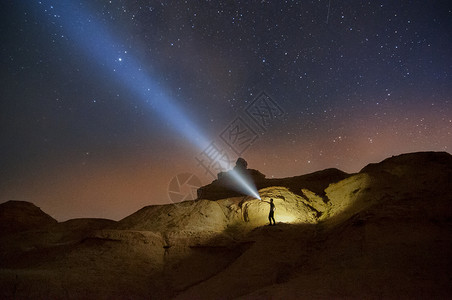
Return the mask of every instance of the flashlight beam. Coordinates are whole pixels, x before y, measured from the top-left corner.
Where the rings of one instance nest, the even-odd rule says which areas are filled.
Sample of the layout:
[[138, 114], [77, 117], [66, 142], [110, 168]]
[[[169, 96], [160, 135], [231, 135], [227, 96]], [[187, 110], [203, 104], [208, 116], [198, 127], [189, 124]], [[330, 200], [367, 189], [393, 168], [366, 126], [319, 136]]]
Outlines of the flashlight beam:
[[[141, 63], [137, 60], [124, 49], [124, 43], [114, 37], [104, 24], [101, 24], [98, 20], [82, 3], [69, 0], [61, 0], [57, 1], [38, 1], [37, 8], [49, 18], [52, 18], [51, 24], [58, 25], [66, 31], [69, 38], [73, 40], [85, 54], [87, 58], [110, 72], [122, 85], [126, 87], [162, 119], [170, 124], [172, 128], [201, 150], [205, 149], [209, 144], [208, 140], [199, 127], [188, 118], [187, 114], [167, 92], [167, 88], [157, 81], [151, 73], [145, 70]], [[230, 171], [237, 184], [243, 187], [245, 193], [256, 198], [260, 199], [259, 195], [253, 184], [249, 182], [240, 174], [234, 170]]]

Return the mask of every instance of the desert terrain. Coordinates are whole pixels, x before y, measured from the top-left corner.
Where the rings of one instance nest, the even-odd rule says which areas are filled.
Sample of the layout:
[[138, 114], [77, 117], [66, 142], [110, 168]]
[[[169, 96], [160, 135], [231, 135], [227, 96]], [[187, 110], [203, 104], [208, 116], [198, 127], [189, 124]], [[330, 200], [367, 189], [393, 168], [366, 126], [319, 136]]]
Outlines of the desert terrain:
[[[206, 197], [181, 203], [146, 207], [119, 221], [100, 219], [80, 219], [58, 222], [33, 204], [25, 201], [10, 201], [0, 204], [0, 299], [236, 299], [315, 299], [338, 298], [371, 299], [400, 299], [451, 298], [452, 292], [452, 156], [444, 152], [418, 152], [391, 157], [381, 162], [367, 165], [358, 173], [350, 174], [334, 169], [289, 178], [267, 179], [261, 176], [256, 184], [263, 201], [246, 196], [230, 195], [215, 183], [201, 189]], [[276, 226], [268, 226], [269, 198], [274, 198]]]

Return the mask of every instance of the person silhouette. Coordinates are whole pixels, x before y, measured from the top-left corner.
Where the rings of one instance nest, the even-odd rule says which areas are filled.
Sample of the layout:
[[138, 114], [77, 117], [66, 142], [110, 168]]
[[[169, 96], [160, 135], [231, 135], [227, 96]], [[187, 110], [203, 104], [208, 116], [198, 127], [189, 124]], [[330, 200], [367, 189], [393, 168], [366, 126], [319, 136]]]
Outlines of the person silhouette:
[[[269, 219], [270, 224], [269, 225], [275, 225], [274, 212], [276, 208], [273, 202], [273, 199], [271, 198], [269, 203], [270, 205]], [[273, 224], [272, 223], [273, 220]]]

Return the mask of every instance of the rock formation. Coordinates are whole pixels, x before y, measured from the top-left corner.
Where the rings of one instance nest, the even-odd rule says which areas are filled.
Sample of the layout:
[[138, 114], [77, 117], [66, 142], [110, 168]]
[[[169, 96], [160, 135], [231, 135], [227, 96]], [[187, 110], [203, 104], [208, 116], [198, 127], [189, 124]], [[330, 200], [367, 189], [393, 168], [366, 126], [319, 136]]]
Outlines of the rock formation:
[[[239, 158], [236, 163], [234, 170], [236, 170], [251, 182], [254, 183], [258, 190], [273, 186], [285, 187], [294, 193], [303, 196], [302, 188], [309, 189], [322, 196], [324, 196], [324, 189], [331, 183], [336, 182], [346, 178], [350, 175], [337, 169], [328, 169], [310, 174], [286, 178], [276, 178], [268, 179], [260, 171], [253, 169], [247, 169], [247, 163], [243, 158]], [[209, 184], [198, 189], [198, 199], [218, 200], [233, 197], [242, 196], [244, 195], [235, 189], [236, 184], [229, 174], [229, 172], [222, 172], [218, 174], [218, 179]]]
[[0, 204], [0, 234], [10, 233], [23, 231], [36, 229], [47, 226], [52, 225], [58, 222], [33, 204], [25, 201], [14, 201], [12, 200], [7, 202]]
[[[258, 191], [264, 201], [245, 196], [230, 197], [216, 200], [201, 199], [174, 204], [145, 207], [120, 221], [82, 219], [59, 223], [44, 221], [35, 225], [39, 230], [28, 227], [0, 234], [0, 297], [5, 299], [22, 298], [128, 298], [145, 299], [174, 297], [178, 299], [253, 298], [305, 299], [313, 298], [449, 298], [452, 294], [452, 233], [451, 229], [452, 211], [451, 200], [452, 157], [449, 153], [425, 152], [400, 155], [365, 167], [359, 173], [349, 174], [333, 169], [285, 179], [263, 179], [265, 186]], [[275, 199], [277, 226], [266, 226], [269, 206], [265, 201]], [[24, 219], [29, 211], [24, 210], [16, 219]], [[0, 224], [10, 217], [2, 213]]]
[[[235, 181], [231, 175], [230, 176], [230, 172], [220, 172], [217, 176], [217, 180], [215, 180], [210, 184], [199, 188], [197, 192], [198, 199], [204, 199], [215, 200], [228, 198], [230, 197], [243, 196], [243, 194], [236, 190], [237, 185]], [[240, 174], [240, 175], [256, 185], [257, 188], [264, 187], [265, 184], [261, 184], [265, 181], [265, 175], [260, 172], [256, 170], [247, 168], [248, 164], [243, 158], [238, 158], [234, 167], [234, 171]]]

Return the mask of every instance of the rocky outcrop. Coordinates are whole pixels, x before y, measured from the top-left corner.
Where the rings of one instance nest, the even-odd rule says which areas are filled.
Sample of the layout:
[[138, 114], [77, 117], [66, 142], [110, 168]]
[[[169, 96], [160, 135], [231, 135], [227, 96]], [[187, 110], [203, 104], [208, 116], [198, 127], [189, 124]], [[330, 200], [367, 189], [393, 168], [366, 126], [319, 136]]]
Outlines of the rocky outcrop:
[[[302, 190], [307, 189], [323, 197], [324, 191], [330, 183], [334, 183], [346, 178], [351, 175], [333, 168], [320, 171], [309, 174], [299, 176], [283, 178], [274, 178], [268, 179], [260, 171], [246, 168], [247, 164], [244, 160], [239, 158], [234, 169], [250, 182], [254, 184], [258, 190], [274, 186], [284, 187], [293, 193], [305, 197], [305, 195]], [[198, 189], [198, 199], [202, 199], [217, 200], [231, 197], [244, 196], [244, 194], [236, 190], [237, 185], [229, 172], [222, 172], [218, 174], [218, 179], [209, 184]]]
[[[218, 174], [218, 179], [213, 181], [212, 183], [205, 186], [200, 187], [197, 191], [198, 199], [203, 199], [216, 200], [228, 198], [233, 197], [244, 196], [244, 194], [239, 191], [235, 188], [237, 184], [234, 180], [229, 172], [222, 172]], [[265, 181], [265, 175], [258, 171], [253, 169], [246, 169], [244, 170], [240, 170], [239, 173], [250, 182], [254, 183], [258, 188], [266, 186]]]

